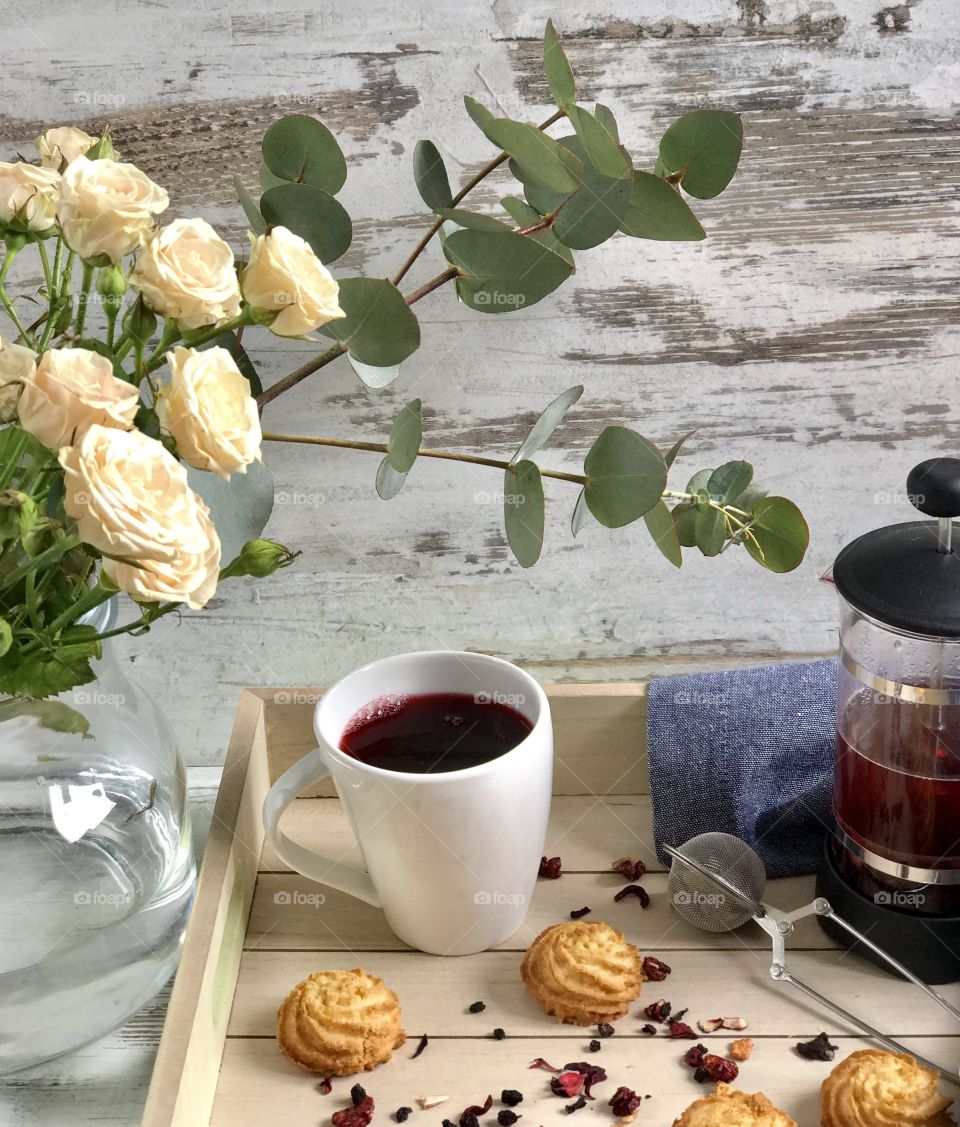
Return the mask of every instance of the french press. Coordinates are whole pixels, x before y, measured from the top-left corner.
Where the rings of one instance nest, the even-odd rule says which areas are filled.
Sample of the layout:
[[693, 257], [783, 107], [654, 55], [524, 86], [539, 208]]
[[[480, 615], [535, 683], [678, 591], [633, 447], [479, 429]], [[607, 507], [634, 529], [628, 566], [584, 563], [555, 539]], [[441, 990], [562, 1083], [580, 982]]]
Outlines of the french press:
[[[833, 831], [828, 835], [817, 890], [841, 916], [929, 984], [960, 980], [960, 536], [955, 546], [953, 518], [960, 516], [960, 458], [937, 458], [918, 464], [907, 477], [907, 492], [912, 505], [934, 520], [886, 526], [859, 537], [841, 551], [831, 571], [841, 609]], [[848, 945], [851, 939], [827, 916], [819, 921], [829, 934]], [[866, 957], [876, 959], [867, 946], [854, 945]]]

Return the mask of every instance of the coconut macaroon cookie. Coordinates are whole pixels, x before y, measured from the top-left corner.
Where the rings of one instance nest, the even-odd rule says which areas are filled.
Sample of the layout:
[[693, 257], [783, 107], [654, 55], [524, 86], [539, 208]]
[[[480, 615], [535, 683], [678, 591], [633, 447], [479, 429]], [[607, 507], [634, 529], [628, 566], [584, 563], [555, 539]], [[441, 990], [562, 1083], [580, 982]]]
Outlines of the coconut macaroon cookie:
[[953, 1101], [940, 1093], [938, 1073], [919, 1064], [911, 1055], [878, 1050], [862, 1050], [853, 1053], [838, 1064], [821, 1085], [821, 1127], [948, 1127], [954, 1122], [945, 1112]]
[[523, 981], [545, 1011], [563, 1021], [585, 1026], [607, 1022], [623, 1016], [641, 990], [641, 966], [636, 947], [626, 942], [622, 933], [599, 921], [576, 921], [554, 925], [544, 930], [535, 940], [524, 957], [521, 968]]
[[379, 979], [356, 967], [351, 970], [322, 971], [312, 974], [295, 986], [279, 1008], [277, 1020], [277, 1038], [280, 1049], [294, 1063], [310, 1071], [327, 1075], [344, 1076], [371, 1069], [389, 1060], [393, 1051], [405, 1042], [405, 1034], [400, 1024], [400, 1009], [398, 996]]

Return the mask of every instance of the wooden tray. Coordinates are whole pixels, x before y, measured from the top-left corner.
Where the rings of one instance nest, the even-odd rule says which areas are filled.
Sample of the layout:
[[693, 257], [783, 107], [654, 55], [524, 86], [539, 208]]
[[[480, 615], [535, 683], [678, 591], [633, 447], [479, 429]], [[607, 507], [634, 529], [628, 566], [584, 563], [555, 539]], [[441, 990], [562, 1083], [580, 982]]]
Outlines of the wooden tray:
[[[768, 940], [752, 923], [732, 934], [708, 935], [680, 921], [667, 903], [665, 875], [653, 852], [645, 750], [645, 685], [548, 686], [555, 724], [557, 765], [548, 854], [563, 856], [564, 877], [540, 883], [522, 931], [494, 951], [461, 958], [440, 958], [412, 952], [391, 934], [378, 910], [292, 874], [264, 845], [259, 811], [270, 782], [314, 745], [311, 722], [318, 690], [247, 690], [240, 701], [199, 883], [198, 894], [157, 1057], [143, 1123], [147, 1127], [263, 1127], [267, 1124], [316, 1127], [349, 1102], [348, 1090], [358, 1079], [376, 1099], [375, 1125], [391, 1123], [394, 1109], [412, 1105], [411, 1127], [457, 1118], [464, 1108], [510, 1087], [525, 1093], [523, 1124], [571, 1124], [562, 1100], [549, 1093], [547, 1073], [527, 1069], [538, 1055], [557, 1065], [589, 1058], [607, 1069], [610, 1081], [598, 1086], [596, 1103], [578, 1114], [586, 1123], [614, 1121], [605, 1101], [621, 1083], [647, 1096], [639, 1122], [667, 1126], [692, 1100], [706, 1093], [679, 1059], [690, 1043], [642, 1035], [638, 1004], [593, 1057], [586, 1051], [592, 1032], [549, 1020], [523, 989], [519, 976], [520, 954], [539, 931], [583, 906], [674, 967], [667, 982], [645, 984], [640, 1004], [665, 996], [691, 1019], [742, 1015], [755, 1042], [753, 1058], [741, 1066], [739, 1088], [764, 1091], [804, 1127], [819, 1125], [818, 1087], [831, 1066], [798, 1058], [792, 1044], [827, 1029], [841, 1047], [838, 1057], [865, 1044], [791, 990], [770, 982]], [[332, 1094], [320, 1095], [316, 1080], [283, 1058], [274, 1041], [276, 1007], [289, 989], [312, 970], [359, 965], [383, 977], [399, 993], [409, 1042], [376, 1072], [334, 1081]], [[833, 946], [813, 921], [804, 921], [791, 945], [791, 969], [845, 1006], [947, 1068], [957, 1066], [960, 1031], [940, 1009], [921, 998], [914, 989]], [[360, 855], [333, 790], [321, 788], [295, 802], [284, 818], [288, 833], [305, 843], [357, 860]], [[622, 880], [610, 871], [610, 862], [625, 855], [642, 857], [653, 870], [642, 880], [652, 899], [645, 911], [634, 898], [612, 902]], [[796, 907], [811, 897], [811, 878], [773, 881], [767, 896], [777, 906]], [[449, 1102], [429, 1112], [418, 1109], [417, 1096], [449, 1094]], [[713, 1051], [726, 1052], [731, 1033], [700, 1037]], [[415, 1061], [411, 1056], [422, 1032], [430, 1034], [429, 1048]], [[472, 1016], [466, 1009], [475, 999], [486, 1002], [486, 1011]], [[491, 1037], [498, 1025], [508, 1034], [502, 1042]], [[944, 992], [960, 1003], [956, 986]]]

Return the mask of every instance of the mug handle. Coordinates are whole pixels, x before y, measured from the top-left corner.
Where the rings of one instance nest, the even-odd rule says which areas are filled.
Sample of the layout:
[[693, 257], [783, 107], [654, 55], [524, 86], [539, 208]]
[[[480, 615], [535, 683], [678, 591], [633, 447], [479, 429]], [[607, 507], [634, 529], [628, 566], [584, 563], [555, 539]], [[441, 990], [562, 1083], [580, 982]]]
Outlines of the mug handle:
[[305, 789], [331, 773], [320, 748], [316, 748], [282, 774], [269, 790], [263, 805], [263, 819], [266, 837], [280, 858], [295, 871], [317, 882], [343, 892], [375, 907], [382, 907], [381, 902], [369, 875], [356, 867], [339, 862], [303, 847], [292, 840], [279, 829], [279, 821], [284, 809]]

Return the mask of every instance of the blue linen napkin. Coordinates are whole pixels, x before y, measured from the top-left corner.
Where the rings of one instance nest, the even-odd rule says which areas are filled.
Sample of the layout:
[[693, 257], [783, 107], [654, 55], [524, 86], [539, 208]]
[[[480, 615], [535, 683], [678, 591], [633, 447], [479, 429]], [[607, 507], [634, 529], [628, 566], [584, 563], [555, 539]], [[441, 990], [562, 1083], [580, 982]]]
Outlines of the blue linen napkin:
[[834, 757], [837, 662], [831, 659], [653, 680], [648, 691], [648, 747], [655, 842], [662, 861], [670, 860], [661, 848], [664, 842], [679, 846], [698, 833], [721, 831], [739, 836], [759, 853], [771, 877], [811, 873], [819, 868], [823, 839], [832, 823], [831, 805]]

